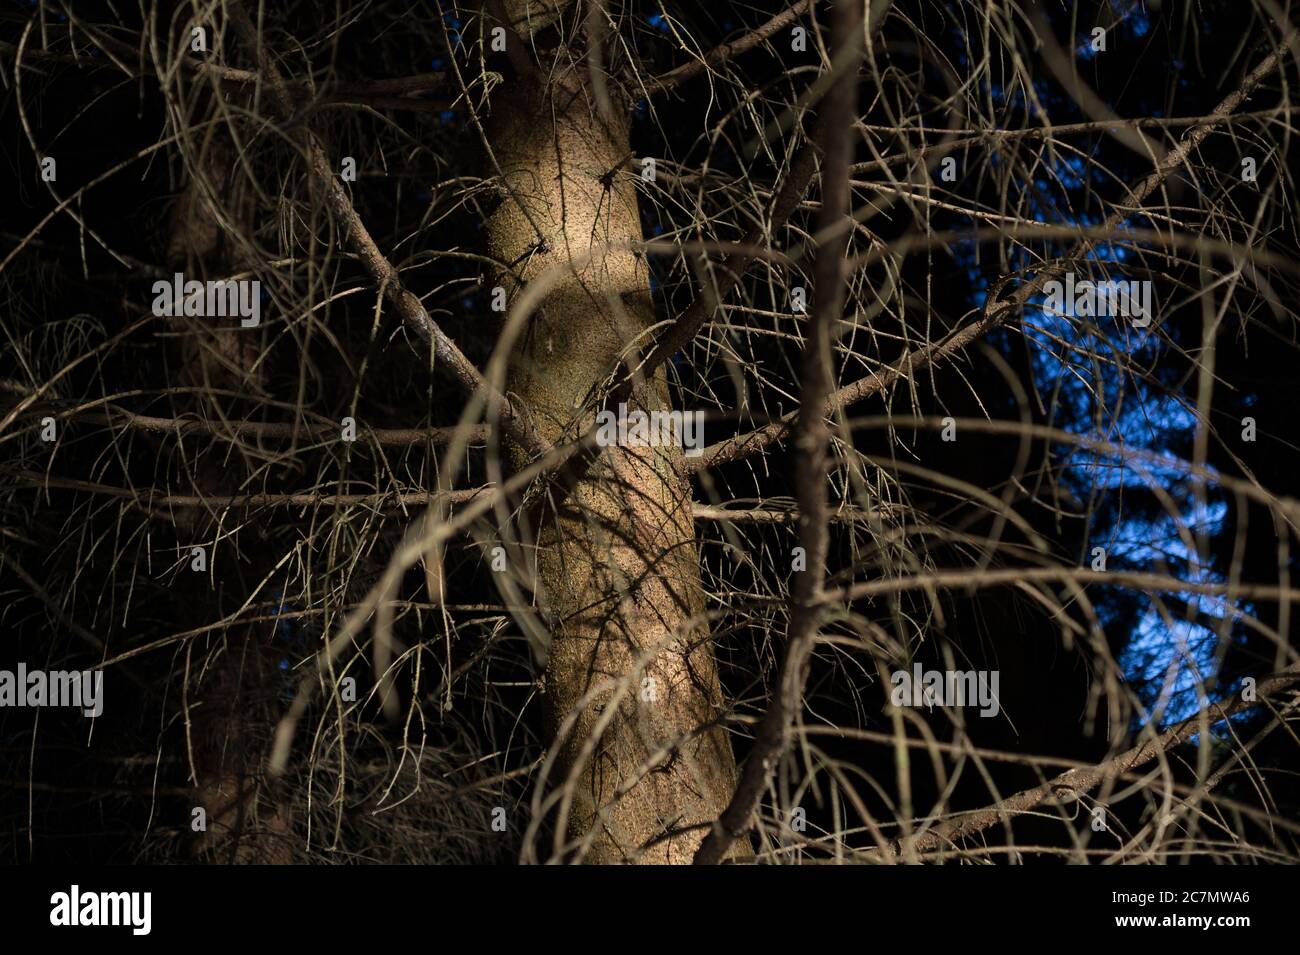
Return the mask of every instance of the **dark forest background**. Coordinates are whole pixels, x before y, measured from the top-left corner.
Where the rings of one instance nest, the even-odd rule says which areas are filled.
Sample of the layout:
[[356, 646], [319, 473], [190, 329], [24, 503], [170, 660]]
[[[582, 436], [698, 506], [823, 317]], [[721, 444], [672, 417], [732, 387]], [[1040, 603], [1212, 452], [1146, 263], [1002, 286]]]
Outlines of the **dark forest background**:
[[[0, 857], [7, 861], [167, 861], [189, 857], [191, 795], [182, 704], [190, 671], [230, 626], [253, 628], [264, 678], [239, 704], [275, 715], [290, 704], [302, 667], [338, 623], [341, 607], [374, 583], [420, 504], [347, 505], [323, 500], [228, 510], [150, 504], [157, 495], [192, 495], [200, 463], [231, 475], [240, 493], [371, 494], [433, 487], [439, 464], [432, 444], [247, 439], [122, 427], [102, 418], [105, 405], [168, 419], [188, 413], [176, 336], [145, 321], [153, 279], [171, 274], [167, 247], [182, 176], [173, 149], [157, 149], [169, 107], [155, 77], [127, 78], [69, 28], [60, 4], [7, 2], [0, 11], [0, 177], [0, 416], [74, 359], [87, 354], [0, 435], [0, 660], [54, 668], [107, 667], [105, 714], [92, 722], [62, 711], [0, 710]], [[1019, 319], [851, 413], [890, 417], [853, 430], [853, 447], [874, 462], [902, 462], [888, 486], [902, 526], [948, 530], [870, 546], [851, 533], [832, 537], [831, 585], [892, 575], [909, 551], [933, 568], [995, 568], [1037, 534], [1063, 566], [1084, 566], [1105, 546], [1108, 569], [1287, 587], [1296, 563], [1284, 515], [1221, 484], [1031, 433], [984, 433], [968, 420], [1035, 424], [1192, 460], [1204, 319], [1198, 253], [1121, 240], [1098, 243], [1089, 258], [1118, 277], [1153, 280], [1159, 319], [1147, 333], [1112, 322], [1085, 329], [1030, 305]], [[999, 669], [1002, 716], [994, 721], [924, 713], [935, 743], [1097, 764], [1149, 726], [1167, 727], [1294, 661], [1294, 622], [1279, 602], [1088, 584], [1094, 619], [1057, 583], [1049, 605], [1012, 586], [915, 591], [855, 601], [847, 610], [894, 632], [923, 666]], [[429, 607], [419, 571], [406, 575], [394, 631], [404, 648], [428, 645], [418, 690], [407, 672], [397, 691], [425, 702], [421, 725], [389, 721], [373, 697], [351, 715], [344, 746], [354, 770], [343, 783], [331, 758], [297, 766], [286, 784], [315, 797], [311, 861], [513, 861], [525, 826], [492, 832], [492, 808], [526, 819], [533, 771], [546, 750], [530, 643], [501, 606], [484, 538], [448, 552], [446, 612]], [[1290, 61], [1238, 111], [1247, 116], [1213, 133], [1129, 227], [1226, 236], [1274, 257], [1227, 306], [1217, 334], [1207, 467], [1291, 499], [1300, 469], [1296, 320], [1295, 150], [1288, 107], [1297, 70]], [[1061, 225], [1096, 225], [1153, 164], [1100, 129], [1059, 136], [1029, 162], [1027, 141], [968, 135], [939, 205], [896, 201], [866, 222], [886, 248], [925, 227], [955, 238], [906, 257], [895, 279], [900, 294], [858, 330], [840, 383], [978, 316], [1000, 275], [1032, 277], [1037, 257], [1062, 256], [1074, 240], [975, 241], [976, 210]], [[310, 117], [336, 154], [357, 158], [353, 203], [430, 314], [481, 369], [496, 341], [482, 223], [498, 198], [490, 188], [454, 189], [457, 178], [491, 175], [464, 105], [435, 86], [420, 107], [317, 102]], [[262, 271], [261, 393], [224, 396], [229, 419], [422, 429], [456, 425], [464, 400], [388, 314], [379, 322], [359, 264], [338, 255]], [[1023, 3], [1023, 25], [1043, 16], [1082, 79], [1119, 118], [1206, 116], [1272, 48], [1277, 33], [1262, 6], [1230, 0]], [[952, 83], [969, 108], [960, 123], [992, 131], [1090, 121], [1032, 45], [1018, 68], [963, 2], [895, 2], [876, 53], [902, 78], [859, 94], [862, 122], [885, 128], [911, 117], [910, 133], [856, 144], [856, 179], [888, 183], [879, 158], [937, 137], [953, 120]], [[737, 85], [718, 94], [703, 76], [649, 99], [630, 90], [633, 153], [659, 157], [661, 174], [772, 188], [788, 158], [783, 148], [755, 148], [756, 129], [808, 89], [817, 52], [793, 52], [783, 33], [727, 64]], [[473, 10], [428, 3], [277, 4], [264, 15], [304, 45], [293, 56], [342, 84], [474, 66]], [[710, 444], [796, 410], [799, 346], [793, 335], [745, 333], [745, 322], [789, 332], [788, 285], [758, 268], [726, 316], [733, 351], [760, 382], [742, 405], [723, 349], [705, 336], [672, 358], [670, 376], [679, 407], [708, 408]], [[857, 780], [856, 794], [876, 818], [892, 819], [898, 794], [894, 748], [830, 728], [892, 733], [887, 681], [854, 650], [823, 649], [814, 660], [804, 702], [821, 758]], [[1267, 734], [1216, 794], [1258, 813], [1219, 808], [1167, 848], [1172, 860], [1294, 859], [1300, 809], [1294, 733]], [[647, 77], [687, 62], [680, 36], [707, 50], [769, 19], [782, 3], [625, 3], [624, 41]], [[723, 607], [774, 590], [794, 541], [790, 526], [697, 524], [707, 582]], [[338, 237], [291, 152], [263, 136], [246, 153], [268, 244], [277, 214], [303, 217], [298, 253], [304, 260]], [[743, 713], [760, 713], [780, 649], [780, 612], [755, 605], [715, 630], [725, 692]], [[750, 222], [722, 185], [704, 202], [649, 188], [640, 194], [645, 238], [739, 240]], [[951, 788], [914, 752], [910, 796], [915, 807], [977, 808], [1054, 774], [1037, 761], [988, 760], [989, 778], [968, 766]], [[776, 448], [695, 477], [697, 502], [784, 501], [793, 496], [790, 451]], [[977, 861], [1066, 859], [1075, 836], [1051, 808], [985, 832]], [[693, 302], [699, 282], [685, 257], [652, 256], [655, 314], [671, 318]], [[1144, 827], [1159, 802], [1138, 784], [1114, 797], [1110, 848]], [[814, 832], [845, 829], [844, 804], [822, 778], [797, 796]], [[141, 23], [134, 5], [75, 4], [78, 16], [128, 37]], [[1217, 759], [1272, 719], [1259, 710], [1217, 727], [1206, 744]], [[57, 214], [40, 156], [57, 156], [59, 197], [124, 164]], [[966, 489], [1013, 495], [1022, 527], [1008, 528]], [[1195, 785], [1200, 749], [1188, 744], [1169, 752], [1170, 780]], [[320, 328], [301, 321], [303, 288], [335, 291]], [[712, 133], [741, 90], [756, 91], [754, 120]], [[816, 203], [809, 203], [775, 239], [788, 249], [808, 239]], [[462, 486], [489, 481], [485, 450], [466, 451]], [[190, 572], [189, 545], [204, 532], [212, 573]], [[18, 44], [83, 59], [33, 58], [14, 81]], [[60, 439], [52, 446], [38, 437], [43, 414], [59, 417]], [[966, 538], [1008, 538], [987, 562]], [[364, 698], [375, 685], [365, 653], [354, 671]], [[400, 753], [419, 737], [420, 782]], [[1107, 51], [1088, 48], [1093, 24], [1107, 26]], [[935, 419], [956, 419], [959, 440], [944, 442]], [[1245, 156], [1257, 157], [1258, 181], [1241, 180]], [[1168, 145], [1187, 128], [1147, 130]], [[1244, 417], [1258, 422], [1255, 441], [1241, 440]]]

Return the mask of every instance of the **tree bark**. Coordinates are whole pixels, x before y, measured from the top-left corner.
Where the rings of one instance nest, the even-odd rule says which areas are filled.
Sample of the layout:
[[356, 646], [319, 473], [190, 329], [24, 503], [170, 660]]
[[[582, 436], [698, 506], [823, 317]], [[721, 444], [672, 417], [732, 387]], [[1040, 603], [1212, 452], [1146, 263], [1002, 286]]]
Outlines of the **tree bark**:
[[[270, 795], [264, 767], [277, 705], [275, 656], [263, 631], [240, 623], [219, 634], [217, 645], [187, 658], [188, 702], [185, 715], [191, 746], [194, 802], [206, 812], [206, 827], [193, 842], [192, 851], [198, 859], [245, 864], [289, 864], [293, 859], [289, 813]], [[251, 207], [234, 182], [235, 146], [223, 129], [215, 129], [201, 145], [194, 170], [172, 208], [167, 256], [169, 266], [190, 279], [223, 278], [244, 261], [212, 201], [222, 202], [234, 227], [248, 231]], [[258, 337], [248, 331], [230, 326], [230, 319], [171, 319], [180, 336], [178, 380], [199, 391], [196, 404], [229, 401], [201, 389], [247, 394], [257, 386]], [[212, 593], [214, 583], [229, 587], [240, 597], [247, 592], [246, 578], [259, 579], [271, 566], [258, 547], [251, 548], [246, 567], [238, 567], [240, 534], [228, 540], [228, 556], [217, 579], [185, 580], [194, 590], [195, 603], [224, 614], [220, 593]], [[196, 463], [195, 489], [202, 497], [221, 500], [239, 491], [240, 482], [229, 466], [211, 451]], [[177, 534], [196, 542], [215, 538], [211, 521], [201, 508], [177, 519]], [[244, 401], [239, 398], [224, 414], [239, 421]], [[205, 195], [204, 182], [214, 194]]]
[[[537, 532], [534, 573], [538, 596], [553, 634], [545, 676], [547, 721], [571, 799], [567, 819], [574, 857], [593, 862], [687, 863], [734, 788], [735, 764], [725, 730], [718, 723], [722, 703], [693, 531], [690, 483], [676, 471], [680, 447], [611, 447]], [[524, 283], [556, 268], [565, 273], [532, 316], [510, 359], [506, 392], [521, 397], [542, 437], [551, 442], [594, 423], [593, 392], [613, 372], [628, 343], [645, 332], [652, 314], [646, 258], [630, 246], [642, 239], [634, 181], [624, 168], [631, 152], [624, 108], [610, 121], [600, 115], [583, 68], [554, 72], [546, 90], [498, 90], [487, 133], [505, 178], [506, 196], [487, 224], [492, 252]], [[666, 377], [662, 367], [640, 392], [648, 411], [671, 409]], [[526, 458], [514, 448], [516, 466]]]

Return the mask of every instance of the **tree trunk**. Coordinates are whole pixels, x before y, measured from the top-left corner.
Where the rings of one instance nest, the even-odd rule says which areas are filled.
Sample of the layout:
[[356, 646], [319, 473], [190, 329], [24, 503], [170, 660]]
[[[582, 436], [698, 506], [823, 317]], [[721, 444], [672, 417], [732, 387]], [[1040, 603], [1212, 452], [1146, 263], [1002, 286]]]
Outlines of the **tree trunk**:
[[[680, 447], [610, 447], [538, 533], [534, 573], [538, 595], [552, 633], [545, 683], [548, 728], [560, 755], [558, 780], [571, 784], [568, 821], [573, 857], [593, 862], [687, 863], [734, 789], [735, 766], [726, 732], [717, 723], [722, 703], [694, 537], [690, 483], [675, 470]], [[556, 268], [565, 273], [532, 317], [511, 358], [506, 389], [522, 401], [549, 442], [593, 424], [592, 393], [611, 374], [629, 341], [644, 334], [652, 314], [646, 258], [629, 245], [642, 240], [624, 108], [610, 125], [599, 114], [582, 66], [565, 73], [559, 67], [545, 90], [499, 89], [487, 133], [509, 192], [488, 223], [492, 252], [526, 282]], [[670, 407], [666, 375], [661, 368], [647, 390], [659, 411]]]
[[[269, 793], [264, 766], [277, 707], [275, 658], [262, 628], [240, 623], [218, 634], [207, 654], [195, 652], [186, 669], [194, 800], [206, 813], [206, 826], [192, 846], [197, 859], [254, 864], [289, 864], [293, 859], [289, 816]], [[212, 201], [222, 202], [235, 227], [248, 230], [249, 204], [234, 185], [235, 148], [224, 129], [214, 130], [195, 158], [196, 174], [189, 178], [172, 211], [168, 265], [189, 279], [222, 279], [244, 262]], [[178, 378], [184, 386], [230, 393], [256, 393], [259, 339], [251, 332], [230, 326], [230, 319], [171, 319], [180, 335]], [[271, 568], [260, 548], [252, 547], [245, 567], [238, 567], [241, 535], [235, 533], [227, 542], [227, 553], [217, 577], [191, 581], [196, 604], [224, 616], [220, 593], [212, 593], [213, 583], [231, 588], [241, 604], [250, 579], [256, 581]], [[237, 476], [214, 450], [196, 462], [195, 491], [218, 501], [240, 490]], [[181, 512], [176, 529], [181, 540], [208, 541], [216, 536], [205, 511]], [[243, 411], [242, 400], [200, 393], [195, 402], [225, 404], [224, 413], [238, 419]], [[205, 196], [204, 181], [214, 194]]]

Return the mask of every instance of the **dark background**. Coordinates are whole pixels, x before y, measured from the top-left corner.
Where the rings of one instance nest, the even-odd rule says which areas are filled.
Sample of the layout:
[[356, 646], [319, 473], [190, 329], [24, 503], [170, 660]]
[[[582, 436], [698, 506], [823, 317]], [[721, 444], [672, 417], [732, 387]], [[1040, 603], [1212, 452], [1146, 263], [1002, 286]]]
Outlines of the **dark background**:
[[[150, 861], [173, 856], [187, 816], [181, 728], [175, 717], [178, 649], [170, 645], [106, 673], [108, 707], [95, 725], [57, 711], [0, 710], [0, 857], [8, 861]], [[31, 470], [118, 486], [184, 489], [185, 457], [163, 438], [76, 425], [54, 451], [10, 440], [0, 472], [4, 554], [116, 653], [219, 619], [242, 603], [237, 560], [227, 593], [195, 584], [163, 559], [146, 569], [146, 550], [181, 546], [163, 522], [145, 540], [139, 513], [120, 519], [116, 502], [68, 489], [43, 490], [15, 477]], [[0, 274], [6, 335], [30, 337], [51, 360], [101, 342], [131, 321], [164, 257], [166, 214], [178, 176], [165, 150], [84, 194], [75, 210], [133, 269], [82, 239], [75, 220], [56, 215]], [[945, 642], [976, 666], [1000, 669], [1004, 719], [966, 722], [971, 745], [1090, 762], [1105, 758], [1114, 726], [1087, 718], [1100, 670], [1081, 646], [1065, 647], [1056, 624], [1010, 588], [944, 594], [945, 625], [912, 649], [917, 662], [941, 668]], [[1076, 61], [1082, 77], [1120, 117], [1206, 115], [1268, 51], [1266, 31], [1248, 3], [1042, 4], [1065, 47], [1092, 22], [1113, 23], [1108, 52]], [[0, 99], [4, 195], [0, 253], [6, 255], [53, 207], [19, 116], [19, 97], [38, 143], [56, 157], [63, 196], [159, 139], [164, 105], [153, 81], [56, 62], [24, 73], [19, 93], [8, 48], [0, 52], [9, 81]], [[443, 199], [435, 184], [485, 168], [477, 137], [459, 109], [400, 113], [400, 132], [361, 112], [316, 117], [366, 173], [351, 187], [355, 203], [385, 251], [418, 231], [393, 257], [475, 244], [491, 196], [428, 224]], [[1219, 334], [1209, 466], [1293, 495], [1300, 461], [1292, 276], [1273, 275], [1286, 314], [1234, 310]], [[1023, 388], [1044, 398], [1023, 405], [982, 345], [926, 374], [918, 390], [866, 402], [857, 413], [1030, 420], [1082, 433], [1095, 409], [1078, 380], [1045, 360], [1032, 333], [1010, 327], [986, 338]], [[1154, 569], [1157, 550], [1174, 573], [1188, 571], [1155, 494], [1136, 479], [1109, 486], [1061, 446], [1029, 442], [1035, 499], [1047, 502], [1059, 485], [1083, 517], [1027, 505], [1017, 509], [1065, 560], [1084, 564], [1097, 540], [1112, 541], [1112, 568]], [[525, 685], [535, 677], [522, 636], [494, 638], [469, 615], [451, 663], [474, 661], [455, 688], [459, 705], [430, 738], [458, 755], [493, 754], [482, 776], [526, 766], [543, 751], [538, 701]], [[1051, 223], [1089, 223], [1151, 166], [1101, 133], [1067, 138], [1107, 174], [999, 176], [988, 143], [955, 152], [962, 173], [950, 188], [968, 204], [1009, 205]], [[444, 378], [428, 374], [390, 315], [372, 342], [372, 300], [361, 294], [331, 307], [330, 324], [354, 355], [369, 355], [357, 418], [396, 428], [455, 424], [461, 399]], [[1174, 208], [1207, 198], [1249, 223], [1264, 200], [1262, 245], [1286, 257], [1297, 250], [1290, 180], [1266, 194], [1238, 177], [1242, 154], [1259, 155], [1261, 181], [1289, 175], [1295, 148], [1272, 127], [1254, 121], [1237, 137], [1215, 132], [1196, 154], [1196, 176], [1171, 176], [1167, 197]], [[1134, 445], [1190, 458], [1194, 433], [1176, 402], [1195, 402], [1200, 302], [1160, 310], [1162, 339], [1135, 356], [1147, 378], [1129, 382], [1124, 435]], [[340, 44], [308, 50], [312, 64], [348, 80], [440, 70], [451, 55], [437, 17], [469, 18], [444, 4], [366, 5]], [[763, 153], [748, 159], [738, 136], [707, 143], [708, 84], [699, 78], [647, 106], [632, 90], [633, 152], [771, 185], [778, 172]], [[1023, 265], [994, 244], [955, 243], [908, 259], [902, 277], [914, 301], [927, 303], [932, 337], [971, 318], [995, 278]], [[886, 461], [897, 456], [1000, 494], [1017, 463], [1018, 440], [965, 431], [955, 444], [906, 425], [855, 433], [858, 449]], [[66, 404], [107, 394], [134, 411], [167, 415], [170, 360], [163, 338], [143, 331], [76, 369], [56, 390]], [[706, 49], [771, 15], [780, 4], [633, 4], [625, 35], [649, 74], [684, 62], [664, 29], [665, 11]], [[95, 666], [96, 657], [8, 566], [0, 567], [1, 657], [56, 668]], [[1172, 642], [1149, 628], [1150, 595], [1092, 587], [1108, 646], [1136, 699], [1159, 705]], [[478, 264], [443, 257], [413, 268], [406, 279], [434, 317], [481, 368], [494, 342]], [[819, 722], [889, 732], [886, 685], [837, 654], [820, 655], [809, 678], [808, 708]], [[1248, 527], [1236, 569], [1244, 581], [1279, 582], [1279, 549], [1270, 513], [1210, 486], [1223, 514], [1208, 526], [1208, 573], [1229, 573], [1238, 526]], [[744, 618], [718, 636], [725, 689], [747, 712], [761, 713], [780, 637]], [[762, 571], [727, 555], [719, 529], [701, 524], [706, 575], [738, 591], [761, 587], [794, 540], [786, 526], [744, 532]], [[731, 64], [775, 114], [810, 82], [794, 69], [817, 61], [777, 41]], [[894, 5], [960, 69], [983, 52], [964, 4], [902, 1]], [[721, 367], [700, 343], [672, 362], [681, 405], [697, 408], [715, 388], [710, 441], [736, 433]], [[1213, 694], [1230, 693], [1240, 676], [1272, 671], [1276, 648], [1237, 625], [1227, 646], [1190, 623], [1218, 672]], [[718, 497], [791, 496], [789, 454], [779, 449], [711, 475]], [[378, 467], [372, 454], [307, 450], [270, 472], [284, 489], [352, 479]], [[319, 340], [311, 345], [311, 410], [334, 420], [348, 412], [356, 372]], [[1269, 782], [1268, 815], [1297, 819], [1295, 741], [1277, 732], [1252, 753]], [[989, 517], [923, 479], [903, 478], [917, 511], [973, 534], [989, 531]], [[886, 747], [821, 736], [820, 746], [893, 793], [893, 753]], [[929, 95], [889, 106], [948, 123], [939, 68], [896, 53], [891, 60]], [[491, 604], [497, 597], [475, 547], [452, 553], [449, 585], [459, 604]], [[307, 512], [252, 514], [242, 546], [283, 552], [298, 540]], [[789, 395], [797, 395], [798, 346], [769, 337], [753, 340], [751, 357]], [[296, 401], [302, 347], [288, 334], [270, 342], [270, 390]], [[660, 317], [678, 314], [694, 297], [695, 284], [680, 264], [655, 263]], [[1003, 129], [1037, 122], [1011, 76], [982, 92]], [[313, 620], [265, 626], [267, 643], [295, 665], [320, 633]], [[1039, 62], [1026, 64], [1052, 124], [1085, 118]], [[693, 238], [694, 222], [682, 209], [643, 200], [645, 234]], [[875, 555], [836, 535], [830, 565], [838, 583], [869, 577]], [[1186, 300], [1198, 274], [1180, 263], [1152, 272], [1158, 304]], [[1017, 822], [1019, 845], [1069, 845], [1059, 819]], [[911, 595], [852, 608], [872, 620], [926, 612], [924, 599]], [[1042, 781], [1036, 767], [990, 762], [1002, 795]], [[321, 15], [312, 4], [277, 4], [275, 23], [313, 35]], [[414, 485], [432, 480], [428, 452], [417, 447], [388, 461]], [[989, 783], [967, 771], [948, 804], [972, 809], [990, 802]], [[886, 313], [875, 328], [872, 359], [893, 360], [903, 328]], [[406, 521], [387, 520], [364, 563], [373, 580]], [[10, 2], [0, 14], [0, 40], [15, 45], [35, 7]], [[916, 217], [904, 209], [870, 224], [886, 244], [917, 229]], [[741, 418], [755, 424], [796, 407], [772, 387]], [[939, 792], [921, 753], [914, 754], [913, 804], [928, 806]], [[1149, 803], [1139, 795], [1111, 807], [1127, 832], [1141, 828]], [[508, 861], [513, 846], [470, 836], [468, 854], [480, 861]], [[969, 553], [931, 541], [928, 554], [938, 567], [969, 566]], [[754, 308], [784, 308], [754, 272], [745, 295]], [[281, 185], [275, 152], [267, 147], [254, 156], [272, 195]], [[1163, 722], [1195, 710], [1195, 696], [1165, 694]], [[1229, 779], [1221, 793], [1256, 806], [1261, 794], [1245, 780]], [[499, 785], [496, 799], [526, 806], [526, 776]], [[930, 220], [935, 231], [970, 229], [970, 218], [938, 210]], [[863, 91], [863, 121], [888, 125], [890, 110]], [[781, 239], [795, 244], [812, 230], [813, 212], [802, 210]], [[1276, 77], [1248, 102], [1255, 111], [1282, 101]], [[868, 785], [858, 787], [876, 818], [893, 818], [890, 807]], [[812, 826], [832, 825], [827, 802], [805, 798]], [[1280, 626], [1276, 605], [1257, 601], [1248, 610], [1270, 628]], [[1173, 479], [1161, 489], [1191, 508], [1192, 483]], [[951, 721], [938, 712], [927, 719], [938, 740], [953, 739]], [[1135, 730], [1149, 719], [1124, 698], [1123, 728]], [[0, 378], [24, 378], [6, 341]], [[1245, 414], [1258, 420], [1257, 442], [1236, 441]], [[192, 455], [222, 454], [213, 442], [186, 437]], [[465, 486], [484, 478], [480, 451], [472, 453]], [[341, 263], [339, 281], [365, 285], [355, 264]], [[886, 28], [885, 40], [908, 40], [901, 17]], [[717, 232], [738, 239], [745, 224], [721, 220]], [[377, 738], [401, 733], [372, 713]], [[400, 624], [409, 637], [421, 630], [414, 615]]]

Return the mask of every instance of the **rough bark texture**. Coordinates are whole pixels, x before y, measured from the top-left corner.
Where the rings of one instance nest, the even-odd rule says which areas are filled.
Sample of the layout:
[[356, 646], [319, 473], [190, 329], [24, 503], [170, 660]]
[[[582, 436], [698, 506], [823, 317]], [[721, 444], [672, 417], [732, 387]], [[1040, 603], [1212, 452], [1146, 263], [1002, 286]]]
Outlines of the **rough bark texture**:
[[[556, 737], [576, 710], [577, 720], [559, 740], [562, 769], [573, 785], [568, 832], [587, 862], [689, 863], [706, 829], [728, 802], [736, 768], [725, 731], [716, 724], [722, 701], [705, 608], [692, 521], [690, 485], [674, 470], [678, 447], [610, 448], [538, 534], [535, 571], [539, 597], [553, 632], [545, 680], [549, 729]], [[590, 395], [613, 371], [626, 344], [644, 331], [651, 316], [647, 263], [628, 244], [642, 239], [633, 179], [622, 169], [630, 152], [627, 128], [600, 119], [583, 71], [552, 77], [548, 90], [518, 90], [494, 98], [489, 138], [510, 188], [488, 225], [492, 251], [527, 281], [555, 268], [567, 271], [533, 316], [512, 357], [506, 390], [522, 399], [542, 436], [550, 441], [592, 423]], [[648, 390], [662, 411], [670, 406], [662, 368]], [[584, 703], [584, 695], [605, 684], [611, 685]], [[669, 831], [692, 826], [697, 829], [663, 838]]]

